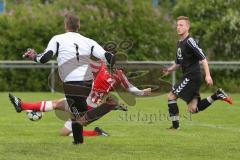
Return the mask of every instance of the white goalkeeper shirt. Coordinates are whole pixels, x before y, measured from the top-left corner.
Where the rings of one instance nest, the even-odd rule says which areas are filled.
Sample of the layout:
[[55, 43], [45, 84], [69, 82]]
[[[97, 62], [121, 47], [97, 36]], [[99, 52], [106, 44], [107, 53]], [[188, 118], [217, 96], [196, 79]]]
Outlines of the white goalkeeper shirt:
[[83, 81], [92, 80], [93, 78], [92, 71], [90, 65], [90, 58], [91, 54], [95, 57], [100, 59], [106, 62], [105, 53], [106, 52], [98, 43], [91, 39], [85, 37], [75, 32], [66, 32], [66, 33], [54, 36], [49, 42], [47, 47], [44, 52], [45, 53], [49, 51], [53, 51], [53, 55], [57, 55], [58, 68], [60, 77], [63, 82], [74, 81]]

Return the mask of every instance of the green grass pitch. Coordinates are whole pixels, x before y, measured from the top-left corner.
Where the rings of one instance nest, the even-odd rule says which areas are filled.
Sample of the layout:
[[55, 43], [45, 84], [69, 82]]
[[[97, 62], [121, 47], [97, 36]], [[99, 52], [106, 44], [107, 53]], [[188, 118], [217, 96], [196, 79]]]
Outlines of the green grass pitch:
[[[152, 160], [187, 160], [185, 159], [198, 160], [208, 159], [215, 160], [230, 160], [239, 159], [240, 155], [240, 107], [239, 94], [232, 94], [235, 104], [231, 106], [221, 101], [217, 101], [209, 108], [205, 111], [197, 114], [191, 115], [186, 111], [186, 106], [183, 101], [179, 101], [180, 112], [181, 116], [181, 130], [177, 131], [166, 130], [171, 125], [168, 119], [166, 95], [155, 97], [141, 98], [137, 99], [137, 104], [133, 107], [129, 107], [129, 112], [114, 111], [101, 119], [87, 127], [88, 130], [98, 126], [110, 133], [111, 137], [85, 137], [86, 144], [76, 146], [71, 144], [73, 137], [62, 137], [58, 135], [59, 130], [63, 125], [63, 121], [57, 118], [54, 112], [45, 113], [42, 120], [35, 122], [29, 121], [24, 113], [16, 113], [9, 101], [7, 93], [0, 93], [0, 160], [44, 160], [49, 159], [64, 160], [69, 159], [104, 160], [108, 159], [121, 160], [133, 159]], [[63, 96], [62, 94], [40, 93], [13, 93], [27, 101], [47, 100], [59, 98]], [[207, 93], [201, 96], [206, 97]]]

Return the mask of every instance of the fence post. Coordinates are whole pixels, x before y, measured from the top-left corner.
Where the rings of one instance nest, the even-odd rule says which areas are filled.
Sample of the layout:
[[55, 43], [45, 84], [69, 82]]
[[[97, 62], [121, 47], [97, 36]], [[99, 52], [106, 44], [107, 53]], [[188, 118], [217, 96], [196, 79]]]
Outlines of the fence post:
[[173, 71], [172, 74], [172, 84], [175, 84], [176, 82], [176, 71]]
[[[173, 71], [171, 77], [172, 75], [172, 84], [173, 86], [176, 82], [176, 71]], [[175, 64], [175, 61], [172, 61], [171, 64]]]
[[54, 93], [55, 91], [55, 63], [53, 60], [51, 63], [51, 93]]

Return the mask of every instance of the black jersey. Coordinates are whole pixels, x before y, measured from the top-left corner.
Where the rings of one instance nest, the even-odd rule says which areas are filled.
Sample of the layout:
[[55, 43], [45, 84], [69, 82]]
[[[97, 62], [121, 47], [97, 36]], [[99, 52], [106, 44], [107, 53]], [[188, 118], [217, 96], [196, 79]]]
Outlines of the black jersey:
[[206, 58], [201, 48], [199, 48], [199, 47], [193, 38], [188, 36], [183, 41], [179, 41], [177, 45], [176, 61], [175, 62], [176, 64], [180, 64], [184, 75], [190, 74], [201, 73], [199, 61], [200, 61]]

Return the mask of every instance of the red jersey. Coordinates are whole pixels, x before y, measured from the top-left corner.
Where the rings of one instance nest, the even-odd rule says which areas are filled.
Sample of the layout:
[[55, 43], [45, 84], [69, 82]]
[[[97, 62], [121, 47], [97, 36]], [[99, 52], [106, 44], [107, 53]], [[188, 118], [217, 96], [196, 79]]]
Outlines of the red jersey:
[[[101, 62], [95, 62], [91, 64], [91, 66], [93, 69], [94, 80], [91, 92], [88, 97], [88, 102], [90, 103], [89, 99], [91, 102], [96, 103], [100, 100], [102, 100], [108, 93], [116, 88], [121, 85], [126, 89], [128, 88], [130, 84], [126, 77], [122, 71], [117, 69], [112, 72], [114, 73], [109, 73], [109, 70], [108, 72], [107, 67], [104, 62], [100, 61]], [[93, 105], [95, 104], [90, 104]]]

